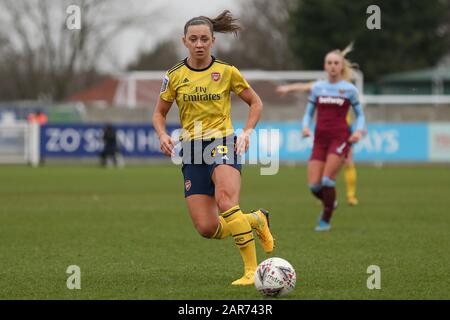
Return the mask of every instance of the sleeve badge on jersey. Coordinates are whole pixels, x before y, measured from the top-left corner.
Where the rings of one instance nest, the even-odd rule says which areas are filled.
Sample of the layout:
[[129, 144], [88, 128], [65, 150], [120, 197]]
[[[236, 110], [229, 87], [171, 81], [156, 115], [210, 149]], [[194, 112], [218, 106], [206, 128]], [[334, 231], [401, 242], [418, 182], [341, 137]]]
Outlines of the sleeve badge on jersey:
[[169, 83], [169, 78], [166, 74], [163, 79], [161, 88], [160, 92], [163, 93], [166, 91]]
[[220, 80], [220, 76], [221, 76], [219, 72], [213, 72], [212, 74], [211, 72], [211, 76], [212, 80], [216, 82]]

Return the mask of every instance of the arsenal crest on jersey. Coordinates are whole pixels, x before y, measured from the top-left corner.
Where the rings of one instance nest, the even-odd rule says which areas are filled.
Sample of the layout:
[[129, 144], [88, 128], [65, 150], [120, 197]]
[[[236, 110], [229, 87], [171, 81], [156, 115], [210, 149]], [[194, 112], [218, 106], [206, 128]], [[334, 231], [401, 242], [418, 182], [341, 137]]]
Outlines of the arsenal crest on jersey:
[[192, 183], [191, 184], [191, 180], [186, 180], [185, 183], [185, 187], [186, 191], [189, 191], [191, 187]]
[[216, 82], [220, 80], [220, 73], [218, 72], [214, 72], [212, 73], [211, 74], [212, 80]]

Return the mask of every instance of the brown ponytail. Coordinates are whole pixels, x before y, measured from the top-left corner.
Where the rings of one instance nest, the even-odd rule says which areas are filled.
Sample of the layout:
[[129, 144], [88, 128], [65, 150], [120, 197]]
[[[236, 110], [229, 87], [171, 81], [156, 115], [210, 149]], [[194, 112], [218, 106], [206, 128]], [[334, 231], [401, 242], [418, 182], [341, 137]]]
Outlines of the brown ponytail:
[[196, 25], [205, 25], [209, 26], [212, 34], [215, 32], [224, 33], [233, 33], [236, 37], [238, 32], [242, 30], [242, 28], [236, 21], [238, 20], [234, 18], [229, 10], [225, 10], [219, 15], [213, 19], [205, 16], [201, 16], [190, 19], [184, 26], [184, 35], [186, 35], [189, 26]]

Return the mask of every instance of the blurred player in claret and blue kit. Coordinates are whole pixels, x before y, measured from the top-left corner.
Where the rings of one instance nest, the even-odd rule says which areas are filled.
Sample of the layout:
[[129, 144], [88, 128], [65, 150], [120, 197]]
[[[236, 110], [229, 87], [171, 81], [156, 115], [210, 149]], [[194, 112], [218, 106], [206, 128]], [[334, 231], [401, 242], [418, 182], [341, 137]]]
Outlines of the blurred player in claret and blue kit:
[[[314, 143], [311, 157], [308, 163], [308, 179], [309, 187], [314, 196], [321, 200], [323, 204], [323, 209], [320, 214], [315, 231], [327, 231], [331, 229], [330, 221], [336, 205], [336, 178], [351, 149], [351, 145], [359, 141], [364, 131], [365, 123], [365, 117], [358, 96], [358, 92], [355, 86], [349, 82], [352, 71], [352, 64], [344, 57], [351, 50], [351, 46], [343, 50], [333, 50], [325, 56], [324, 68], [328, 76], [328, 80], [316, 82], [312, 87], [302, 124], [302, 135], [307, 138], [311, 133], [309, 127], [314, 114], [317, 108], [317, 121], [314, 136]], [[356, 116], [356, 127], [353, 134], [348, 124], [347, 117], [351, 106]]]

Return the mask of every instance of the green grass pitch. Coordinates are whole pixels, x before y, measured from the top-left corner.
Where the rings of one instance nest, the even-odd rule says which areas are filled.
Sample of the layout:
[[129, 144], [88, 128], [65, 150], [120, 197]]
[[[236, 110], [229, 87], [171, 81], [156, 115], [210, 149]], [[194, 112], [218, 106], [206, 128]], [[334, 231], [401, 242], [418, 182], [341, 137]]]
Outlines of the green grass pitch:
[[[179, 166], [161, 165], [108, 170], [86, 166], [48, 166], [37, 169], [15, 166], [0, 166], [0, 299], [263, 299], [253, 287], [233, 287], [229, 283], [242, 275], [241, 257], [230, 238], [221, 241], [204, 239], [196, 233], [189, 218], [183, 196], [183, 182]], [[335, 213], [331, 232], [318, 234], [313, 231], [320, 207], [306, 188], [306, 167], [282, 167], [276, 176], [260, 176], [258, 167], [244, 167], [241, 206], [245, 210], [263, 207], [271, 211], [271, 225], [277, 241], [273, 255], [287, 259], [296, 269], [298, 279], [296, 290], [285, 299], [450, 299], [450, 168], [441, 166], [392, 166], [381, 168], [360, 165], [358, 169], [358, 193], [360, 205], [352, 208], [346, 205], [342, 175], [338, 180], [338, 198], [341, 204]], [[69, 290], [66, 286], [68, 265], [78, 265], [81, 269], [81, 290]], [[367, 267], [376, 264], [381, 268], [381, 290], [367, 290]], [[267, 258], [257, 243], [258, 261]]]

